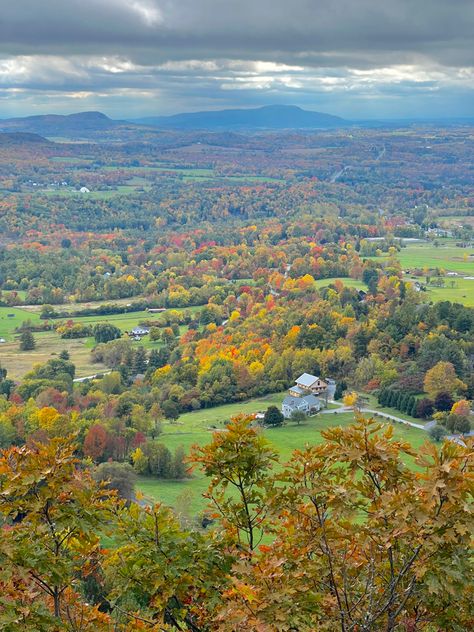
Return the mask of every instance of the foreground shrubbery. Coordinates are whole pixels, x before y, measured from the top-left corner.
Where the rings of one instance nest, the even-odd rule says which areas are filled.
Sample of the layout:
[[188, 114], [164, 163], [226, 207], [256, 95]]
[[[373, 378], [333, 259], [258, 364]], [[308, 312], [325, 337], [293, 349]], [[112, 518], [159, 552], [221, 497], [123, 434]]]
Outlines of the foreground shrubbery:
[[[206, 531], [184, 528], [170, 510], [160, 505], [145, 508], [117, 500], [113, 493], [96, 483], [75, 457], [73, 445], [67, 438], [5, 451], [0, 460], [1, 569], [0, 628], [5, 630], [48, 631], [174, 630], [205, 631], [328, 631], [468, 630], [474, 625], [472, 606], [473, 574], [472, 554], [474, 473], [473, 444], [444, 443], [440, 448], [427, 444], [417, 455], [408, 444], [393, 440], [390, 428], [361, 419], [348, 429], [334, 428], [323, 432], [326, 443], [294, 452], [291, 463], [281, 466], [272, 448], [247, 418], [237, 418], [206, 447], [194, 449], [193, 459], [210, 478], [208, 497], [212, 502], [214, 527]], [[407, 459], [415, 460], [419, 472], [405, 466]], [[103, 538], [110, 538], [107, 550], [102, 547]]]

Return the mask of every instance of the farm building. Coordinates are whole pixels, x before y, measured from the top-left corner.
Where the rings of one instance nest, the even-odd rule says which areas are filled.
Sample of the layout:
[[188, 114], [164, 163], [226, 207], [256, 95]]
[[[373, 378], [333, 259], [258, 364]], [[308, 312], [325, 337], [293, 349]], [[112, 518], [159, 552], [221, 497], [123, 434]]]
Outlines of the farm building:
[[[289, 388], [288, 394], [282, 402], [282, 412], [285, 418], [290, 418], [294, 412], [302, 412], [307, 415], [314, 414], [327, 404], [328, 399], [333, 399], [335, 393], [336, 385], [335, 381], [331, 379], [323, 380], [319, 377], [306, 373], [304, 373], [295, 380], [295, 385]], [[323, 396], [324, 402], [316, 396]]]
[[128, 333], [129, 337], [131, 337], [135, 339], [140, 338], [149, 334], [150, 332], [149, 328], [143, 327], [135, 327], [129, 332]]
[[317, 396], [327, 390], [328, 384], [320, 378], [304, 372], [300, 377], [295, 380], [296, 386], [290, 388], [289, 391], [290, 395], [297, 397], [301, 397], [304, 395], [309, 393]]

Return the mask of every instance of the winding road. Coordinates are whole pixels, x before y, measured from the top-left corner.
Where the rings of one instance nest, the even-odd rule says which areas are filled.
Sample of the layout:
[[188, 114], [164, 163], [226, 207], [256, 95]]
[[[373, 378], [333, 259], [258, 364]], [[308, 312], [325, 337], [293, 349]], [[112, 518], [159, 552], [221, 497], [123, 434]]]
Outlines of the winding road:
[[[415, 423], [393, 415], [376, 410], [371, 409], [367, 408], [361, 408], [360, 412], [382, 417], [400, 423], [422, 430], [426, 430], [425, 425]], [[350, 413], [354, 412], [352, 408], [341, 405], [341, 407], [337, 409], [326, 409], [320, 412], [322, 414], [335, 414]], [[330, 402], [333, 403], [338, 403], [336, 402]]]

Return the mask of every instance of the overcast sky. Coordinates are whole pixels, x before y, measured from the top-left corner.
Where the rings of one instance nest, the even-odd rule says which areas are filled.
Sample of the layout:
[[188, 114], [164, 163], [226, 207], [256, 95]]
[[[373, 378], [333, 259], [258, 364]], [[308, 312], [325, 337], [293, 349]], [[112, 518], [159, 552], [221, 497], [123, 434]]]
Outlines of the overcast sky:
[[351, 118], [474, 116], [474, 0], [0, 0], [0, 117], [52, 112], [63, 113], [98, 109], [116, 118], [278, 103], [294, 104]]

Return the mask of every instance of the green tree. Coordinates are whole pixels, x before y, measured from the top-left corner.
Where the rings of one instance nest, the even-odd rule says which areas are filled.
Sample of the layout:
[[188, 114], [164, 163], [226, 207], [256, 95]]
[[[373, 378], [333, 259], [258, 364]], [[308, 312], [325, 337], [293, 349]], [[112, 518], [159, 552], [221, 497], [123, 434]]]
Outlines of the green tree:
[[188, 470], [188, 466], [186, 462], [186, 454], [184, 449], [182, 446], [178, 446], [175, 450], [171, 467], [172, 471], [172, 478], [179, 479], [183, 479], [189, 476]]
[[179, 409], [177, 404], [173, 401], [168, 399], [163, 402], [161, 406], [162, 410], [164, 414], [165, 418], [170, 420], [175, 421], [179, 418]]
[[97, 323], [93, 329], [93, 333], [96, 343], [106, 343], [113, 340], [118, 339], [122, 336], [121, 330], [117, 327], [109, 323]]
[[118, 495], [122, 498], [128, 501], [134, 500], [135, 496], [135, 487], [136, 477], [132, 467], [126, 463], [121, 463], [120, 462], [104, 462], [97, 466], [93, 472], [93, 477], [97, 482], [105, 484], [108, 489], [117, 491]]
[[31, 331], [25, 330], [20, 336], [20, 351], [27, 351], [34, 350], [36, 346], [36, 343], [33, 335]]
[[132, 375], [143, 374], [146, 372], [147, 366], [147, 354], [146, 350], [143, 346], [139, 346], [135, 351], [133, 358], [132, 371]]
[[432, 439], [436, 442], [439, 442], [446, 436], [447, 432], [445, 427], [441, 425], [436, 424], [436, 425], [429, 429], [429, 434]]
[[284, 417], [281, 411], [275, 406], [269, 406], [266, 411], [264, 415], [264, 421], [265, 425], [274, 426], [278, 426], [282, 424], [284, 420]]
[[291, 416], [291, 420], [299, 425], [304, 421], [308, 418], [307, 417], [304, 412], [300, 411], [294, 411]]
[[[208, 494], [237, 539], [238, 544], [251, 554], [262, 540], [265, 530], [265, 518], [268, 510], [267, 503], [267, 494], [270, 484], [270, 473], [273, 465], [277, 460], [277, 455], [263, 436], [255, 429], [250, 426], [253, 418], [241, 416], [231, 419], [226, 432], [214, 434], [212, 442], [204, 447], [194, 446], [190, 458], [202, 467], [205, 474], [211, 478]], [[229, 488], [234, 492], [227, 494]]]

